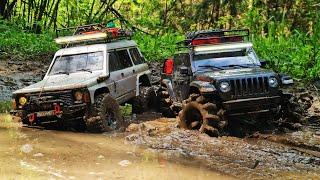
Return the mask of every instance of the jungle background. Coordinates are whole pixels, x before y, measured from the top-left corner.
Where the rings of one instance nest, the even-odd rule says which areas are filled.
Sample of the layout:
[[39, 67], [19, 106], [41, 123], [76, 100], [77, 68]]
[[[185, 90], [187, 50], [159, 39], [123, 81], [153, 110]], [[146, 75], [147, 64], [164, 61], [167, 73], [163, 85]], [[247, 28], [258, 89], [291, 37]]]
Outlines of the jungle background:
[[[105, 24], [112, 20], [119, 26], [124, 26], [136, 32], [134, 37], [148, 61], [162, 61], [174, 53], [176, 46], [176, 42], [183, 39], [186, 32], [204, 29], [218, 29], [249, 28], [251, 33], [250, 37], [260, 58], [269, 62], [269, 67], [277, 71], [288, 73], [296, 78], [311, 81], [319, 80], [320, 74], [320, 0], [194, 0], [0, 0], [0, 60], [7, 59], [18, 60], [42, 58], [54, 53], [59, 47], [54, 42], [56, 28], [68, 27], [94, 23], [101, 23]], [[51, 61], [50, 57], [47, 61]]]

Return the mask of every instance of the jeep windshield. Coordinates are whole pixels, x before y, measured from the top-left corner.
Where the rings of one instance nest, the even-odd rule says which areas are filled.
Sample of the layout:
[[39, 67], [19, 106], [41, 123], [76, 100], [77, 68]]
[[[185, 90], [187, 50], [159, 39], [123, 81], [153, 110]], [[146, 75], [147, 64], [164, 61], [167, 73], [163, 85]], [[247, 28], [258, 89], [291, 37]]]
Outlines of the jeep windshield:
[[260, 66], [260, 63], [256, 55], [252, 49], [240, 49], [236, 50], [223, 51], [215, 52], [205, 52], [197, 53], [193, 56], [194, 64], [197, 70], [198, 69], [207, 69], [211, 67], [215, 67], [215, 69], [237, 68], [241, 68], [250, 67]]
[[49, 75], [62, 74], [68, 74], [78, 72], [90, 72], [103, 69], [103, 53], [102, 51], [100, 52], [94, 52], [78, 54], [57, 56], [54, 61], [54, 63], [49, 74]]

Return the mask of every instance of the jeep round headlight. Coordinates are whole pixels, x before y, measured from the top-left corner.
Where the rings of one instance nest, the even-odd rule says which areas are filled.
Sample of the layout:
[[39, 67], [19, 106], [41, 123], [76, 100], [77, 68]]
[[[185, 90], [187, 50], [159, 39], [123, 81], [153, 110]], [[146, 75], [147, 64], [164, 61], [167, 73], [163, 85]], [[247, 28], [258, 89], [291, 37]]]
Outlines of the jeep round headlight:
[[27, 98], [22, 96], [22, 97], [19, 98], [19, 104], [23, 106], [24, 105], [27, 103]]
[[278, 86], [278, 80], [274, 77], [270, 77], [268, 81], [269, 86], [274, 88]]
[[225, 93], [230, 91], [231, 89], [230, 84], [227, 82], [221, 82], [220, 85], [220, 90]]
[[79, 91], [75, 92], [74, 96], [76, 101], [82, 101], [83, 97], [83, 93]]

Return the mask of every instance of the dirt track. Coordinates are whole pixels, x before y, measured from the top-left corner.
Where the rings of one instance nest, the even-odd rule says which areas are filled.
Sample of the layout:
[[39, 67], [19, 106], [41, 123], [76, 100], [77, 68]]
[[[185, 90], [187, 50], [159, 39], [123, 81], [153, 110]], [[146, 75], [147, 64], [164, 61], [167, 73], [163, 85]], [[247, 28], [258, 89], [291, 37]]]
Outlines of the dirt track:
[[[98, 135], [56, 131], [47, 131], [23, 128], [17, 123], [8, 122], [1, 116], [0, 121], [0, 178], [15, 177], [25, 177], [29, 179], [41, 179], [50, 177], [60, 179], [116, 178], [133, 179], [157, 179], [161, 176], [165, 179], [227, 179], [239, 178], [268, 179], [272, 178], [279, 179], [320, 179], [320, 102], [317, 95], [308, 113], [308, 123], [298, 131], [290, 131], [286, 128], [280, 133], [276, 131], [270, 131], [263, 134], [258, 132], [244, 138], [226, 136], [217, 138], [210, 137], [195, 131], [183, 130], [176, 128], [176, 119], [157, 118], [160, 116], [148, 113], [138, 117], [135, 121], [140, 123], [132, 124], [127, 128], [128, 132]], [[14, 61], [10, 64], [5, 62], [0, 63], [0, 86], [2, 92], [0, 100], [9, 99], [12, 90], [25, 86], [32, 82], [39, 80], [44, 73], [48, 63], [41, 62], [27, 61], [23, 64]], [[33, 150], [27, 154], [22, 148], [29, 144]]]
[[280, 179], [320, 179], [320, 135], [318, 131], [311, 129], [315, 126], [307, 127], [303, 130], [281, 134], [261, 134], [257, 133], [250, 137], [242, 138], [224, 136], [216, 138], [194, 131], [183, 130], [176, 128], [176, 120], [163, 118], [157, 119], [147, 119], [154, 115], [146, 114], [138, 116], [138, 120], [152, 120], [135, 124], [131, 124], [125, 133], [99, 134], [82, 133], [63, 131], [53, 131], [25, 128], [18, 123], [10, 122], [10, 117], [5, 115], [0, 118], [0, 139], [1, 145], [0, 152], [0, 178], [21, 177], [32, 179], [38, 178], [73, 179], [101, 178], [106, 179], [120, 178], [129, 179], [156, 179], [160, 176], [166, 179], [249, 179], [267, 179], [271, 178]]
[[174, 157], [182, 157], [194, 161], [200, 161], [209, 168], [224, 174], [242, 178], [255, 178], [259, 179], [278, 178], [292, 178], [305, 179], [309, 178], [314, 179], [320, 178], [320, 134], [309, 127], [305, 127], [304, 130], [279, 134], [261, 134], [257, 133], [250, 137], [244, 138], [226, 137], [213, 138], [195, 131], [188, 131], [175, 128], [175, 119], [159, 119], [159, 120], [148, 122], [138, 125], [131, 125], [128, 129], [132, 134], [126, 137], [127, 140], [134, 144], [144, 145], [151, 148], [168, 153]]

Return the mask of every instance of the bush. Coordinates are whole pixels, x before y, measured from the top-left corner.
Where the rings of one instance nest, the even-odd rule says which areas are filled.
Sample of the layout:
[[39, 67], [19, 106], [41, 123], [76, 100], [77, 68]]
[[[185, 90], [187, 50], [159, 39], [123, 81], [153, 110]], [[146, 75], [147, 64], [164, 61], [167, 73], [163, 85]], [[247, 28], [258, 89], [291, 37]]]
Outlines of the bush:
[[176, 33], [166, 33], [162, 35], [154, 36], [148, 35], [141, 33], [136, 33], [133, 39], [137, 42], [137, 43], [142, 52], [148, 61], [160, 61], [165, 59], [171, 56], [175, 53], [177, 47], [176, 43], [183, 40], [184, 36], [181, 35]]
[[0, 20], [0, 52], [7, 56], [17, 58], [21, 60], [35, 56], [43, 54], [55, 52], [59, 47], [54, 43], [52, 34], [48, 32], [45, 32], [41, 34], [36, 34], [24, 31], [20, 29], [15, 25], [2, 20]]
[[11, 109], [11, 101], [2, 101], [4, 102], [0, 102], [0, 113], [6, 113], [10, 111]]
[[296, 78], [304, 79], [309, 80], [314, 80], [319, 78], [320, 62], [320, 55], [317, 51], [308, 40], [310, 38], [305, 36], [297, 34], [287, 37], [282, 36], [278, 37], [269, 36], [264, 38], [262, 37], [255, 38], [254, 41], [255, 50], [261, 59], [265, 59], [269, 63], [271, 68], [278, 72], [284, 72], [289, 74]]

